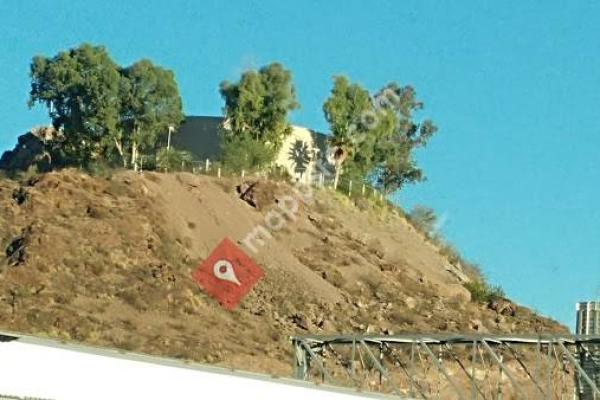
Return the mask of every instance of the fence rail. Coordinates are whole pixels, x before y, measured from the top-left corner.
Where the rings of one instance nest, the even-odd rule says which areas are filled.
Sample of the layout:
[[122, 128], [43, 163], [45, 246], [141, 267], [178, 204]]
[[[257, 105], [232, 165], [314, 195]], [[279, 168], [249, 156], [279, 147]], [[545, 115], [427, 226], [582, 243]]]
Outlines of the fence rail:
[[296, 378], [306, 380], [320, 381], [345, 386], [352, 385], [361, 389], [395, 394], [402, 398], [430, 399], [434, 398], [455, 399], [498, 399], [505, 398], [546, 400], [577, 398], [581, 400], [600, 400], [600, 362], [600, 336], [572, 336], [566, 335], [528, 336], [437, 335], [363, 336], [348, 335], [344, 336], [299, 336], [290, 338], [294, 347]]
[[[350, 197], [360, 197], [369, 198], [381, 202], [385, 202], [387, 198], [386, 194], [379, 189], [365, 182], [358, 182], [341, 176], [336, 184], [334, 177], [327, 173], [318, 173], [301, 175], [296, 181], [316, 187], [330, 188], [335, 190]], [[196, 174], [215, 176], [219, 178], [226, 177], [254, 178], [267, 177], [271, 177], [280, 178], [286, 176], [295, 179], [287, 174], [284, 167], [276, 167], [264, 172], [248, 171], [242, 170], [239, 172], [234, 172], [220, 165], [220, 163], [208, 158], [204, 160], [182, 161], [181, 166], [176, 169], [173, 169], [169, 172], [190, 172]]]

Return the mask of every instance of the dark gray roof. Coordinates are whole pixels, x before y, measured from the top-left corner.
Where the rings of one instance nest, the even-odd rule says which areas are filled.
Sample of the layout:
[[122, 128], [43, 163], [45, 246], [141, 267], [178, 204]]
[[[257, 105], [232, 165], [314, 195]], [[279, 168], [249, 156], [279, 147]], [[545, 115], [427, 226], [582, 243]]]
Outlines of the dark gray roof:
[[176, 148], [182, 150], [186, 150], [192, 153], [195, 159], [205, 159], [207, 158], [214, 159], [220, 156], [221, 152], [219, 129], [224, 117], [198, 116], [187, 116], [177, 132], [172, 137], [172, 145]]
[[[172, 136], [172, 145], [179, 150], [185, 150], [192, 153], [194, 159], [201, 160], [208, 158], [212, 160], [217, 159], [221, 153], [221, 139], [219, 133], [220, 127], [224, 119], [223, 117], [215, 116], [186, 116], [185, 120], [182, 124], [177, 132]], [[319, 148], [324, 148], [327, 140], [327, 135], [316, 131], [310, 130]]]

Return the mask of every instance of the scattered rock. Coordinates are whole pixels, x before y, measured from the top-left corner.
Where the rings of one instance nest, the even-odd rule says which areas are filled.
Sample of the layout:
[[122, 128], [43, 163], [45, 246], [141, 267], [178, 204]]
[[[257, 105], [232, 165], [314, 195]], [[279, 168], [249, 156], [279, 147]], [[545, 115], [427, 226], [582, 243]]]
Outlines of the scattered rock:
[[450, 264], [447, 264], [444, 269], [456, 278], [459, 283], [463, 283], [470, 282], [470, 278], [462, 271], [462, 269], [454, 265]]
[[167, 265], [163, 264], [152, 266], [151, 270], [151, 274], [153, 278], [163, 281], [168, 282], [175, 282], [176, 280], [175, 274], [171, 270]]
[[90, 205], [86, 207], [86, 215], [90, 216], [89, 217], [98, 219], [102, 217], [102, 214], [98, 208], [91, 205]]
[[320, 220], [312, 215], [310, 214], [308, 214], [307, 217], [311, 222], [318, 226], [320, 226]]
[[376, 256], [377, 258], [382, 259], [384, 258], [385, 252], [384, 248], [380, 240], [376, 239], [372, 239], [367, 242], [367, 244], [370, 252]]
[[478, 331], [476, 332], [487, 333], [488, 331], [488, 329], [484, 326], [483, 322], [479, 319], [475, 319], [470, 321], [470, 328], [473, 330]]
[[443, 300], [439, 299], [435, 302], [433, 310], [439, 312], [441, 312], [445, 310], [446, 308], [444, 303]]
[[309, 330], [309, 322], [305, 316], [301, 314], [296, 314], [291, 317], [292, 322], [297, 326], [302, 329], [307, 330]]
[[397, 272], [398, 270], [397, 266], [395, 264], [387, 262], [380, 262], [379, 265], [380, 270], [384, 272]]
[[362, 309], [366, 308], [366, 305], [359, 300], [358, 300], [353, 303], [358, 309]]
[[236, 187], [237, 192], [240, 194], [240, 198], [246, 202], [250, 205], [255, 208], [259, 208], [256, 192], [257, 187], [259, 183], [258, 181], [254, 182], [244, 182]]
[[449, 327], [449, 325], [447, 321], [443, 321], [439, 323], [437, 327], [439, 331], [447, 331]]
[[409, 296], [405, 298], [404, 301], [408, 308], [412, 310], [413, 309], [417, 306], [417, 300], [412, 297]]
[[27, 253], [27, 245], [29, 242], [30, 229], [28, 228], [20, 235], [14, 238], [9, 244], [6, 249], [5, 253], [8, 260], [9, 265], [13, 266], [17, 266], [22, 264], [26, 262], [28, 254]]
[[30, 197], [30, 195], [27, 190], [22, 187], [18, 187], [20, 188], [14, 190], [12, 194], [13, 201], [14, 200], [17, 204], [18, 205], [22, 205], [28, 201]]
[[514, 305], [509, 301], [502, 299], [500, 300], [493, 300], [488, 304], [488, 308], [494, 311], [499, 315], [515, 317], [516, 313], [516, 309]]
[[316, 320], [316, 326], [320, 329], [325, 329], [326, 327], [330, 327], [330, 323], [329, 325], [327, 321], [323, 316], [319, 316]]
[[325, 331], [331, 332], [335, 331], [335, 327], [334, 327], [333, 323], [328, 320], [324, 320], [320, 328], [321, 329]]

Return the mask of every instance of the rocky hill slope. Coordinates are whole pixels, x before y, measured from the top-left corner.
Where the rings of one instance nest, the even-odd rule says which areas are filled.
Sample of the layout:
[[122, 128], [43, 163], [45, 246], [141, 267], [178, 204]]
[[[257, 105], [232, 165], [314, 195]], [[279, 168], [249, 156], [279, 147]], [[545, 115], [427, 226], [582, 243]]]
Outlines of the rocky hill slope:
[[0, 328], [161, 355], [184, 358], [242, 369], [290, 376], [292, 355], [289, 334], [328, 333], [499, 332], [524, 333], [565, 331], [565, 327], [505, 300], [503, 306], [474, 303], [463, 285], [464, 276], [397, 211], [363, 199], [352, 200], [326, 189], [314, 191], [311, 204], [302, 204], [296, 215], [252, 256], [267, 274], [235, 311], [227, 311], [199, 288], [191, 278], [192, 271], [225, 236], [238, 242], [256, 226], [280, 198], [294, 191], [288, 183], [262, 181], [257, 188], [258, 208], [252, 207], [235, 192], [241, 181], [181, 173], [172, 174], [120, 172], [108, 177], [93, 177], [72, 169], [35, 176], [21, 181], [0, 179], [0, 236], [3, 251], [0, 270]]

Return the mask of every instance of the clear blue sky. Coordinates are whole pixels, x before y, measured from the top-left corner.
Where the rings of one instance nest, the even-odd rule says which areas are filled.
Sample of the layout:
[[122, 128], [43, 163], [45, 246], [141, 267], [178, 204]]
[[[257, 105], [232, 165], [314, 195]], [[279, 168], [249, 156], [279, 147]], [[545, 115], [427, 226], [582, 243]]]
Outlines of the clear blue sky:
[[29, 60], [36, 54], [50, 55], [86, 41], [106, 45], [116, 61], [125, 65], [146, 56], [176, 72], [188, 114], [219, 115], [222, 104], [216, 88], [222, 79], [236, 79], [243, 70], [277, 60], [293, 70], [302, 109], [292, 115], [293, 122], [327, 131], [321, 107], [329, 91], [333, 74], [345, 74], [374, 91], [390, 80], [412, 84], [426, 104], [425, 114], [437, 122], [441, 132], [418, 157], [430, 179], [426, 183], [406, 189], [398, 198], [406, 208], [418, 203], [432, 206], [447, 219], [443, 232], [471, 259], [480, 264], [493, 283], [501, 284], [512, 298], [573, 326], [575, 301], [600, 297], [600, 170], [598, 152], [600, 145], [600, 3], [589, 1], [473, 1], [469, 2], [395, 1], [362, 2], [356, 1], [197, 1], [105, 0], [101, 2], [0, 0], [0, 150], [14, 146], [17, 135], [48, 120], [43, 109], [27, 110]]

